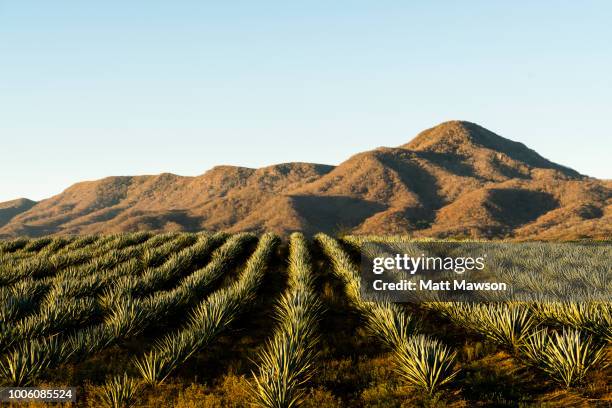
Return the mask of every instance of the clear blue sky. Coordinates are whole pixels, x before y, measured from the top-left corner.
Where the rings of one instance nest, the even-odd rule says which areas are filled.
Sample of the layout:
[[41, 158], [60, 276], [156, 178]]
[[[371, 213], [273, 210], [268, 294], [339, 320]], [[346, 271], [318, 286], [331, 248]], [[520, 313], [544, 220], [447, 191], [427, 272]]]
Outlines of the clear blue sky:
[[506, 137], [523, 142], [550, 159], [595, 177], [612, 178], [612, 1], [546, 1], [530, 2], [464, 1], [133, 1], [0, 1], [0, 201], [23, 196], [37, 200], [57, 193], [77, 181], [107, 176], [168, 172], [197, 176], [216, 164], [259, 166], [288, 161], [303, 161], [337, 164], [354, 153], [383, 145], [392, 146], [407, 142], [419, 131], [451, 118], [474, 121]]

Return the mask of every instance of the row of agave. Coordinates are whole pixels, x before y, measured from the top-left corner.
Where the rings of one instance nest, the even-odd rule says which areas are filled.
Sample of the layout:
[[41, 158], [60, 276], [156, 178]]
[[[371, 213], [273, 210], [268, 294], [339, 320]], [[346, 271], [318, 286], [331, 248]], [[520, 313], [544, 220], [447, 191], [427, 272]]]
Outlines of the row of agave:
[[128, 297], [118, 298], [116, 303], [110, 308], [112, 312], [106, 321], [116, 328], [121, 337], [128, 337], [143, 330], [146, 326], [131, 324], [131, 316], [145, 316], [144, 320], [150, 319], [150, 323], [167, 321], [169, 317], [187, 309], [202, 296], [210, 292], [213, 286], [230, 268], [237, 260], [254, 237], [250, 235], [235, 235], [214, 252], [209, 263], [181, 280], [177, 286], [171, 290], [157, 292], [143, 298], [136, 298]]
[[0, 255], [15, 258], [24, 258], [35, 254], [39, 252], [44, 252], [48, 254], [58, 250], [68, 245], [75, 238], [56, 237], [44, 236], [39, 238], [33, 239], [19, 238], [12, 241], [3, 242], [0, 246]]
[[38, 256], [44, 256], [48, 258], [63, 254], [68, 254], [74, 251], [78, 251], [85, 248], [102, 248], [103, 246], [112, 247], [117, 243], [126, 240], [132, 240], [136, 237], [140, 240], [148, 235], [140, 233], [134, 234], [119, 234], [102, 236], [94, 235], [88, 235], [73, 237], [44, 237], [36, 239], [20, 238], [0, 242], [0, 264], [15, 263], [19, 261]]
[[136, 266], [134, 256], [140, 252], [143, 248], [133, 247], [128, 249], [108, 252], [104, 255], [78, 267], [71, 267], [54, 276], [39, 279], [27, 278], [16, 284], [6, 287], [0, 288], [0, 315], [4, 317], [2, 326], [6, 326], [10, 323], [15, 324], [38, 310], [43, 312], [46, 306], [51, 306], [71, 296], [58, 296], [63, 292], [63, 288], [70, 288], [82, 285], [102, 275], [114, 274], [118, 271], [132, 272]]
[[223, 233], [213, 235], [200, 237], [194, 245], [183, 249], [175, 253], [170, 252], [166, 261], [160, 266], [153, 268], [148, 268], [141, 273], [137, 278], [130, 275], [125, 275], [114, 281], [112, 285], [106, 287], [102, 300], [103, 304], [112, 305], [115, 301], [115, 299], [127, 297], [142, 297], [148, 294], [172, 285], [193, 267], [201, 264], [212, 251], [226, 240], [227, 235]]
[[[0, 350], [4, 350], [12, 345], [23, 341], [57, 333], [61, 333], [95, 320], [102, 312], [95, 297], [97, 293], [121, 276], [136, 277], [138, 272], [144, 265], [135, 257], [109, 270], [101, 270], [81, 277], [72, 273], [62, 274], [54, 277], [50, 288], [46, 294], [37, 313], [26, 317], [11, 325], [3, 324], [0, 336]], [[174, 250], [193, 243], [194, 237], [185, 234], [158, 247], [150, 247], [158, 242], [147, 242], [141, 249], [142, 253], [154, 251], [168, 257]], [[209, 248], [194, 248], [195, 251], [208, 252]], [[191, 248], [185, 248], [186, 253], [193, 259]], [[200, 241], [209, 242], [208, 236], [203, 236]], [[162, 268], [164, 264], [151, 270]]]
[[199, 351], [206, 347], [255, 301], [257, 292], [263, 280], [268, 263], [278, 243], [278, 237], [271, 234], [264, 234], [260, 239], [256, 249], [248, 260], [237, 281], [226, 288], [221, 289], [215, 292], [203, 301], [193, 310], [186, 326], [177, 332], [171, 334], [158, 341], [154, 348], [143, 356], [135, 360], [134, 364], [142, 376], [145, 382], [152, 385], [160, 384], [178, 367]]
[[[139, 279], [142, 274], [168, 268], [168, 265], [173, 265], [176, 258], [181, 257], [192, 257], [193, 252], [206, 254], [210, 253], [209, 236], [202, 236], [198, 238], [190, 235], [181, 235], [157, 247], [152, 248], [147, 245], [141, 248], [139, 256], [124, 261], [109, 269], [103, 269], [96, 273], [95, 272], [84, 274], [80, 271], [71, 269], [64, 272], [62, 278], [57, 280], [44, 298], [47, 303], [55, 303], [58, 299], [69, 298], [91, 297], [95, 296], [106, 290], [121, 279]], [[155, 263], [151, 264], [152, 256], [153, 252], [155, 259]], [[192, 265], [188, 261], [187, 266]]]
[[427, 306], [439, 311], [457, 325], [482, 335], [488, 339], [508, 349], [520, 360], [543, 371], [553, 380], [565, 386], [570, 387], [583, 382], [590, 370], [607, 364], [606, 357], [605, 344], [599, 342], [591, 335], [586, 335], [578, 330], [564, 327], [560, 331], [541, 326], [539, 321], [528, 305], [517, 303], [476, 304], [468, 303], [443, 303], [430, 303]]
[[548, 324], [564, 326], [587, 332], [609, 343], [612, 342], [612, 302], [533, 302], [529, 306], [536, 317], [541, 321]]
[[411, 386], [422, 389], [429, 394], [433, 394], [441, 387], [449, 383], [458, 375], [458, 371], [455, 367], [456, 353], [437, 340], [425, 335], [416, 333], [416, 324], [413, 318], [402, 308], [395, 304], [387, 302], [369, 302], [362, 299], [360, 291], [360, 280], [359, 271], [347, 252], [342, 248], [338, 241], [324, 234], [319, 234], [314, 237], [326, 255], [331, 261], [334, 271], [338, 278], [344, 282], [348, 299], [364, 318], [367, 330], [384, 345], [393, 351], [397, 374]]
[[318, 354], [318, 341], [317, 326], [322, 307], [314, 288], [312, 264], [307, 241], [301, 233], [295, 233], [290, 236], [288, 274], [288, 288], [275, 307], [278, 324], [273, 335], [260, 353], [257, 373], [253, 375], [252, 392], [256, 406], [271, 408], [288, 408], [296, 406], [305, 398], [304, 386], [315, 372], [315, 364]]
[[79, 265], [104, 255], [111, 250], [116, 250], [123, 249], [118, 245], [124, 241], [141, 243], [146, 240], [147, 235], [141, 234], [132, 236], [131, 233], [129, 237], [123, 238], [119, 236], [115, 237], [108, 237], [104, 239], [99, 239], [79, 249], [64, 249], [51, 254], [46, 251], [31, 253], [27, 256], [16, 257], [14, 255], [12, 259], [4, 259], [0, 266], [0, 286], [6, 286], [30, 277], [36, 279], [52, 276], [58, 271], [71, 266]]
[[38, 313], [29, 316], [13, 325], [2, 325], [0, 333], [0, 351], [3, 352], [9, 350], [16, 345], [32, 340], [65, 332], [89, 323], [101, 315], [101, 311], [94, 298], [86, 298], [84, 299], [68, 299], [62, 300], [52, 305], [45, 306]]
[[183, 312], [202, 295], [211, 290], [214, 283], [220, 279], [236, 260], [253, 237], [247, 234], [234, 236], [212, 254], [210, 262], [204, 267], [197, 270], [183, 280], [172, 290], [155, 292], [144, 298], [133, 298], [129, 297], [119, 298], [110, 308], [103, 324], [83, 329], [70, 336], [68, 340], [73, 351], [73, 358], [79, 362], [97, 352], [111, 345], [138, 335], [147, 329], [155, 325], [162, 325], [168, 322], [170, 317], [178, 315]]
[[53, 237], [47, 236], [35, 239], [19, 238], [0, 242], [0, 257], [7, 259], [23, 259], [40, 254], [49, 256], [81, 249], [87, 247], [92, 248], [121, 249], [125, 247], [137, 244], [149, 239], [157, 239], [166, 234], [159, 234], [155, 235], [149, 232], [136, 232], [134, 233], [126, 233], [105, 235], [101, 236], [97, 235], [87, 235], [71, 237]]
[[[12, 285], [0, 288], [0, 311], [1, 321], [5, 323], [19, 320], [34, 312], [38, 307], [55, 304], [63, 298], [70, 298], [74, 294], [85, 291], [88, 286], [95, 285], [102, 277], [110, 278], [116, 275], [131, 273], [138, 267], [138, 259], [143, 253], [157, 246], [167, 247], [166, 252], [173, 250], [172, 242], [164, 243], [174, 236], [164, 234], [132, 246], [127, 246], [126, 243], [135, 242], [129, 238], [123, 239], [115, 239], [105, 242], [98, 248], [88, 248], [89, 251], [98, 255], [88, 255], [89, 261], [80, 265], [67, 267], [55, 275], [37, 279], [30, 276]], [[180, 237], [174, 241], [186, 241]], [[109, 246], [115, 244], [119, 249]]]
[[0, 257], [5, 256], [9, 256], [13, 253], [22, 249], [30, 242], [30, 238], [20, 237], [14, 239], [8, 240], [4, 240], [0, 242]]
[[41, 278], [51, 276], [59, 271], [71, 266], [80, 265], [101, 257], [107, 256], [110, 251], [119, 251], [125, 248], [142, 244], [149, 240], [148, 244], [152, 247], [171, 238], [168, 234], [159, 235], [149, 239], [151, 235], [147, 233], [133, 233], [94, 241], [76, 250], [70, 247], [52, 254], [45, 251], [38, 252], [26, 258], [7, 261], [0, 264], [0, 286], [6, 286], [28, 277]]
[[[31, 314], [45, 314], [45, 311], [57, 304], [62, 303], [62, 299], [71, 299], [68, 297], [50, 296], [57, 284], [60, 288], [65, 281], [67, 285], [81, 284], [78, 278], [71, 281], [68, 277], [63, 275], [38, 279], [28, 278], [16, 284], [9, 287], [4, 287], [0, 289], [0, 314], [3, 318], [0, 324], [0, 332], [6, 332], [7, 327], [28, 325], [28, 322], [37, 318]], [[87, 271], [80, 276], [97, 276], [103, 272], [97, 272], [95, 267], [100, 262], [94, 262], [87, 268], [80, 268], [81, 271]]]
[[61, 336], [61, 341], [50, 341], [46, 338], [38, 338], [20, 344], [0, 361], [0, 375], [14, 385], [23, 385], [31, 383], [46, 369], [71, 361], [79, 362], [112, 345], [140, 334], [153, 325], [166, 323], [170, 316], [177, 315], [192, 303], [196, 301], [201, 294], [223, 275], [244, 250], [247, 244], [255, 238], [249, 234], [236, 234], [214, 252], [209, 263], [181, 281], [178, 286], [168, 291], [156, 292], [142, 299], [127, 297], [118, 300], [108, 312], [103, 323], [83, 328], [71, 334], [55, 336], [56, 340]]
[[[116, 262], [109, 268], [99, 268], [95, 270], [88, 268], [70, 268], [57, 275], [44, 299], [43, 304], [53, 304], [62, 299], [92, 297], [98, 294], [110, 284], [123, 276], [137, 276], [150, 269], [157, 269], [166, 264], [169, 259], [176, 251], [189, 250], [196, 241], [196, 237], [189, 235], [181, 235], [159, 245], [150, 240], [141, 246], [134, 247], [137, 251], [137, 256]], [[132, 250], [117, 258], [122, 259], [129, 256]], [[203, 236], [199, 239], [206, 242], [209, 237]]]
[[[197, 351], [205, 347], [233, 321], [254, 299], [255, 293], [262, 280], [264, 272], [271, 254], [278, 242], [277, 238], [267, 234], [260, 241], [255, 253], [251, 256], [238, 281], [230, 286], [215, 293], [200, 303], [193, 311], [187, 326], [179, 332], [167, 336], [157, 344], [154, 349], [140, 358], [133, 361], [135, 365], [149, 384], [158, 384], [164, 381], [178, 366], [191, 357]], [[103, 406], [115, 408], [131, 406], [138, 392], [143, 381], [130, 377], [125, 373], [110, 379], [97, 393]]]

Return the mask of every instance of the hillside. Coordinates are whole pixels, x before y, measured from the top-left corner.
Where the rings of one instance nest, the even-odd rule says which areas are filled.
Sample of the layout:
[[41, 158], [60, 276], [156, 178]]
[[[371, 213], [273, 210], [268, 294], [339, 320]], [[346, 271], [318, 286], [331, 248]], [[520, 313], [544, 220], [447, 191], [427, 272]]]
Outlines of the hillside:
[[8, 223], [12, 219], [18, 215], [32, 208], [37, 202], [23, 198], [18, 199], [0, 203], [0, 227], [1, 227]]
[[464, 236], [494, 238], [543, 239], [612, 238], [612, 183], [584, 176], [573, 170], [551, 162], [524, 145], [504, 138], [470, 122], [451, 121], [421, 132], [411, 142], [395, 148], [383, 147], [357, 154], [337, 166], [302, 163], [287, 163], [256, 169], [220, 165], [197, 177], [185, 177], [169, 174], [151, 176], [113, 177], [75, 184], [56, 196], [39, 202], [21, 201], [0, 204], [0, 238], [25, 235], [106, 233], [141, 230], [203, 230], [258, 231], [269, 230], [284, 234], [298, 229], [310, 234], [316, 231], [393, 234], [408, 233], [417, 236]]

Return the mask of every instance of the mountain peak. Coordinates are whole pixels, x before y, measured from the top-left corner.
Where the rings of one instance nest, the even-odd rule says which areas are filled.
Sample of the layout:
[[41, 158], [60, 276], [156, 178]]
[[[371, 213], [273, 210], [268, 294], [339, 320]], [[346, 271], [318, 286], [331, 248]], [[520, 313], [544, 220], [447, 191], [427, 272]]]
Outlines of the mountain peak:
[[466, 121], [454, 120], [445, 122], [421, 132], [411, 141], [401, 147], [416, 151], [433, 151], [441, 153], [446, 153], [458, 150], [462, 150], [468, 147], [479, 146], [485, 147], [502, 152], [505, 150], [515, 150], [520, 147], [527, 148], [520, 143], [506, 139], [474, 123]]
[[554, 169], [570, 177], [580, 177], [579, 173], [571, 169], [549, 161], [522, 143], [505, 138], [475, 123], [467, 121], [454, 120], [445, 122], [421, 132], [410, 142], [399, 147], [409, 150], [447, 154], [455, 154], [463, 156], [473, 156], [477, 153], [485, 150], [506, 156], [514, 160], [525, 164], [533, 168]]

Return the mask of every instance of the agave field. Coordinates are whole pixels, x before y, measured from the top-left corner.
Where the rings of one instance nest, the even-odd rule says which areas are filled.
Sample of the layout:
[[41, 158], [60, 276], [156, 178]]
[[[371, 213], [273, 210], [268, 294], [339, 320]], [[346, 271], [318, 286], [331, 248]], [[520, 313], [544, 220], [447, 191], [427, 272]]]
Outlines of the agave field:
[[[431, 302], [411, 303], [371, 302], [362, 297], [359, 266], [361, 237], [336, 238], [321, 233], [309, 239], [298, 232], [283, 240], [273, 234], [185, 233], [134, 233], [107, 236], [53, 237], [0, 241], [0, 386], [53, 388], [76, 387], [77, 401], [66, 405], [89, 407], [276, 407], [551, 406], [610, 406], [612, 402], [612, 370], [609, 364], [612, 353], [612, 301], [574, 302], [489, 302], [471, 303]], [[528, 284], [554, 283], [554, 273], [574, 273], [576, 281], [588, 280], [609, 291], [611, 260], [587, 254], [586, 269], [571, 263], [586, 250], [577, 245], [571, 259], [555, 263], [567, 269], [542, 271], [542, 278]], [[542, 243], [538, 250], [545, 259], [563, 256], [555, 244]], [[366, 237], [383, 241], [404, 241], [404, 237]], [[22, 402], [13, 406], [44, 406], [44, 403]]]

